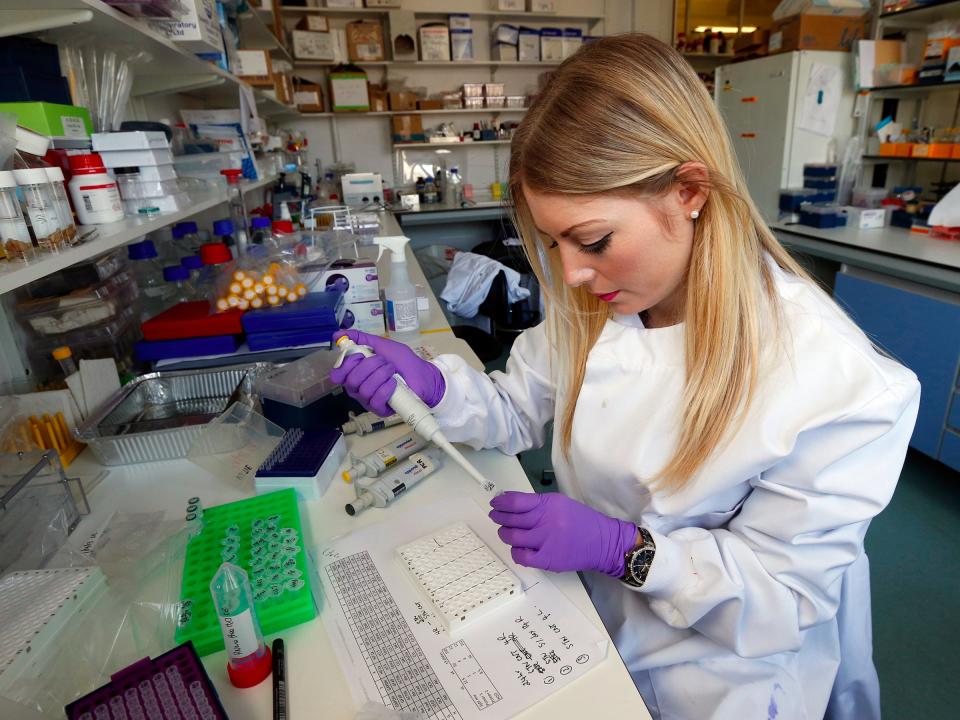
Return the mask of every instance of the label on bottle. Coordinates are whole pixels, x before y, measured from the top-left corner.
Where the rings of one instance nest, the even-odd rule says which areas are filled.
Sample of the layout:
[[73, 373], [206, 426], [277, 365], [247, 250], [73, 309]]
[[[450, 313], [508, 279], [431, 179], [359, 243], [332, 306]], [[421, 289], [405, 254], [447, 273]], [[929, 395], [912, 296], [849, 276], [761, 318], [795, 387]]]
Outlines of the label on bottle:
[[103, 212], [112, 213], [121, 212], [122, 208], [120, 197], [115, 183], [103, 183], [77, 187], [84, 209], [88, 213], [98, 213]]
[[391, 332], [400, 333], [418, 331], [418, 324], [417, 305], [416, 298], [410, 298], [412, 299], [399, 301], [387, 300], [387, 309], [388, 325]]
[[259, 645], [251, 611], [248, 609], [236, 615], [219, 617], [222, 629], [225, 645], [229, 658], [236, 659], [244, 658], [255, 653], [258, 649]]

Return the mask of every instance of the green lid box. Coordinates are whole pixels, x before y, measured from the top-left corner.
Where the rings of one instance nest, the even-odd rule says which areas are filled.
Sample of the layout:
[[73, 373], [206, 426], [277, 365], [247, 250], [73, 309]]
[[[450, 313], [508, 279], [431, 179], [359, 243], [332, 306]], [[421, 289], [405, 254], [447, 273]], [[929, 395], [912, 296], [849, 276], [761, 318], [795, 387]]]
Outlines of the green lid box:
[[93, 130], [88, 110], [83, 107], [43, 102], [9, 102], [0, 104], [0, 112], [15, 113], [19, 125], [42, 135], [52, 137], [88, 138]]

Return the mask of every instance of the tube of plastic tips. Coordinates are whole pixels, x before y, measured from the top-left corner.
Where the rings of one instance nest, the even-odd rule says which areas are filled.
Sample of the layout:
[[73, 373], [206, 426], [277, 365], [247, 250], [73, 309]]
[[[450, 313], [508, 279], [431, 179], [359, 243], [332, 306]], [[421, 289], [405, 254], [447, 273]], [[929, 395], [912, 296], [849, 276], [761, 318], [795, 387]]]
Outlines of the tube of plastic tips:
[[209, 585], [222, 630], [228, 659], [228, 676], [234, 686], [242, 688], [251, 687], [258, 684], [271, 674], [271, 653], [264, 640], [255, 612], [251, 587], [246, 572], [241, 568], [225, 561], [220, 567]]

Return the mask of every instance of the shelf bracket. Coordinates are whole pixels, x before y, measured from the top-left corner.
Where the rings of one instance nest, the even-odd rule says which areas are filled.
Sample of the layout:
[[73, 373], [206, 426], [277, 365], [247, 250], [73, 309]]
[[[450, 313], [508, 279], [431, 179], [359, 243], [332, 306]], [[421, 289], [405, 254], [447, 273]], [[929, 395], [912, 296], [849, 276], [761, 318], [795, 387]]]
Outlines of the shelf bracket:
[[65, 27], [87, 23], [93, 21], [93, 10], [1, 10], [0, 15], [0, 37], [6, 37], [23, 34], [47, 31]]
[[194, 91], [221, 85], [226, 82], [225, 78], [214, 74], [197, 74], [199, 75], [178, 76], [156, 75], [140, 76], [136, 78], [132, 94], [137, 97], [152, 96]]

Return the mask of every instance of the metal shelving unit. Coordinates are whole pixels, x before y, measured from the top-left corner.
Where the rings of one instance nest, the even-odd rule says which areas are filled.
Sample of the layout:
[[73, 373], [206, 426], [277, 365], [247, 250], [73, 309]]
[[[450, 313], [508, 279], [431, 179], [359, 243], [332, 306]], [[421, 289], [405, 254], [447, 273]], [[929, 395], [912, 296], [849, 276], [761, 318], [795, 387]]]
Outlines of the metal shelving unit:
[[512, 140], [506, 140], [479, 141], [465, 142], [435, 143], [426, 142], [416, 143], [397, 143], [393, 145], [393, 150], [422, 149], [430, 148], [435, 149], [442, 149], [461, 148], [483, 146], [494, 146], [509, 145]]

